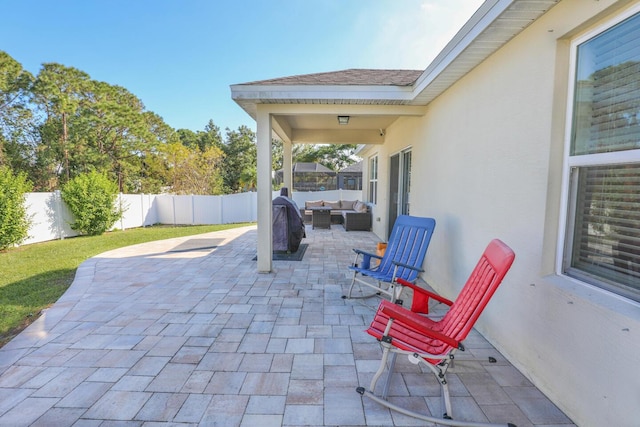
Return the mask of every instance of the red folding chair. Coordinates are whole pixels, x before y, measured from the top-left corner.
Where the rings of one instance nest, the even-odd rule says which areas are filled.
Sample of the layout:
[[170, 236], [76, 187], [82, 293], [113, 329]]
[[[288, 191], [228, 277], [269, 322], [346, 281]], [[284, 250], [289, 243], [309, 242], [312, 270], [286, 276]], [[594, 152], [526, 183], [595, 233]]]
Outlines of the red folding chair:
[[[357, 392], [391, 409], [416, 418], [443, 425], [458, 426], [486, 426], [495, 424], [469, 422], [452, 419], [452, 410], [446, 374], [458, 350], [464, 351], [463, 341], [471, 330], [512, 264], [515, 257], [514, 252], [500, 240], [495, 239], [488, 245], [475, 268], [455, 301], [448, 300], [402, 279], [397, 280], [398, 284], [414, 288], [414, 297], [420, 311], [424, 311], [427, 298], [433, 298], [449, 306], [447, 313], [440, 320], [434, 320], [386, 300], [382, 301], [371, 324], [366, 332], [380, 341], [383, 351], [381, 363], [372, 380], [368, 391], [363, 387], [357, 387]], [[441, 392], [444, 408], [443, 417], [439, 418], [414, 412], [393, 404], [387, 400], [387, 394], [397, 354], [406, 354], [413, 363], [423, 363], [436, 377], [441, 386]], [[390, 354], [392, 354], [387, 380], [381, 397], [374, 394], [376, 383], [384, 371]]]

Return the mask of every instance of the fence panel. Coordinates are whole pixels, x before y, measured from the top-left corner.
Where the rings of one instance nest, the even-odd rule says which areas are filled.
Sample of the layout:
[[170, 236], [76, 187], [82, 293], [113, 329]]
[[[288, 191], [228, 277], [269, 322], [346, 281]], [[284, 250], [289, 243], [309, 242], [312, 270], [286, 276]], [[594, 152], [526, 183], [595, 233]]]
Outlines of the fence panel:
[[123, 216], [114, 226], [114, 228], [125, 229], [152, 225], [158, 222], [155, 213], [155, 209], [151, 209], [155, 196], [146, 194], [119, 194], [116, 202], [118, 207], [123, 210]]
[[222, 224], [223, 211], [222, 213], [224, 197], [222, 196], [205, 196], [200, 195], [196, 196], [193, 196], [194, 216], [194, 224]]
[[246, 193], [240, 193], [225, 196], [223, 202], [221, 224], [243, 222], [252, 222], [257, 221], [257, 192], [248, 192]]
[[43, 193], [25, 193], [25, 204], [27, 211], [27, 215], [31, 220], [31, 225], [28, 232], [29, 237], [25, 240], [25, 244], [35, 243], [75, 236], [79, 234], [71, 229], [70, 224], [73, 218], [67, 207], [61, 199], [59, 192], [47, 192]]

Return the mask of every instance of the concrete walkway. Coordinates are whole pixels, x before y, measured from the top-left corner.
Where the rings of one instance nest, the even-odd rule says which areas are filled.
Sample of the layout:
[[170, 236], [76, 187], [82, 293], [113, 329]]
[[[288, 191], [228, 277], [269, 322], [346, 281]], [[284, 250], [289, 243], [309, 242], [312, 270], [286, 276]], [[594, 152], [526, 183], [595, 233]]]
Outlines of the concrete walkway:
[[[348, 282], [347, 267], [353, 258], [351, 248], [373, 249], [378, 239], [369, 232], [346, 232], [336, 224], [329, 230], [307, 230], [307, 251], [302, 262], [275, 261], [273, 274], [256, 273], [256, 229], [250, 227], [133, 246], [104, 253], [83, 263], [67, 293], [26, 330], [0, 350], [0, 426], [159, 426], [163, 425], [242, 426], [409, 426], [426, 424], [388, 410], [354, 392], [356, 385], [368, 386], [381, 354], [377, 341], [363, 332], [374, 314], [368, 307], [340, 298]], [[476, 332], [466, 341], [467, 349], [449, 376], [456, 418], [486, 421], [512, 422], [520, 426], [572, 426], [571, 421]], [[439, 412], [439, 387], [431, 376], [400, 357], [390, 394], [393, 401], [419, 410]]]

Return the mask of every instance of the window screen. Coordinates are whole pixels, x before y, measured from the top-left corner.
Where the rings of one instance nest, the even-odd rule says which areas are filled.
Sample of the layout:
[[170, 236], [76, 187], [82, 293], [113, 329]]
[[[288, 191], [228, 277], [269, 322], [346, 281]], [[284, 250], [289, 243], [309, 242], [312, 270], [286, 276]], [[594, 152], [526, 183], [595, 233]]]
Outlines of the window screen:
[[569, 195], [570, 212], [564, 270], [569, 275], [640, 301], [640, 59], [640, 15], [634, 15], [576, 47], [576, 74], [569, 161], [571, 172]]

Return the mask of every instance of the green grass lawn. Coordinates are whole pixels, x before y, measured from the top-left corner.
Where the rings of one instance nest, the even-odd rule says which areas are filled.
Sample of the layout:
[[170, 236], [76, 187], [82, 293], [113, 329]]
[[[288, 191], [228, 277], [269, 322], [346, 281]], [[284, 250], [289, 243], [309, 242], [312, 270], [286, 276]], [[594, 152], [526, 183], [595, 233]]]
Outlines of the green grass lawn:
[[0, 319], [0, 347], [36, 319], [42, 310], [54, 303], [67, 289], [74, 279], [76, 270], [81, 263], [89, 258], [109, 250], [145, 242], [205, 233], [244, 226], [250, 224], [228, 224], [222, 225], [173, 227], [169, 226], [158, 226], [111, 232], [100, 236], [84, 236], [22, 246], [0, 253]]

